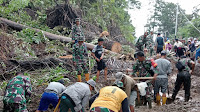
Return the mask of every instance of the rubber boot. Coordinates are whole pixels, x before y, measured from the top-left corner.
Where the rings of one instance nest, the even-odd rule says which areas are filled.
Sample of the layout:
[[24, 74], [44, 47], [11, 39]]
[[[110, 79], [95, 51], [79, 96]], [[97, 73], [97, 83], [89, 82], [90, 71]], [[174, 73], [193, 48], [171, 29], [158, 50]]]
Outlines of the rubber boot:
[[189, 101], [189, 97], [185, 97], [185, 102], [188, 102]]
[[160, 95], [157, 95], [156, 98], [156, 102], [159, 107], [161, 105], [160, 101], [161, 99]]
[[89, 73], [86, 73], [85, 75], [85, 79], [87, 82], [90, 78], [90, 77]]
[[162, 97], [162, 105], [165, 105], [167, 100], [167, 97]]
[[78, 82], [82, 82], [81, 77], [81, 75], [77, 75], [78, 77], [78, 81], [77, 79]]

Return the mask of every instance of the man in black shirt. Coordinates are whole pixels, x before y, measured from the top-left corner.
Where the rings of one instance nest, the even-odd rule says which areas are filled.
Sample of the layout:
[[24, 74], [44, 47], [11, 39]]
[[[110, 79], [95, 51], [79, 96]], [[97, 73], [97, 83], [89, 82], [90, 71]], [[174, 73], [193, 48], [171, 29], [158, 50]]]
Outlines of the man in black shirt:
[[98, 45], [96, 45], [92, 51], [92, 56], [96, 59], [97, 63], [97, 75], [96, 82], [98, 82], [99, 78], [100, 71], [104, 69], [105, 80], [107, 80], [107, 68], [105, 62], [103, 60], [104, 52], [103, 43], [104, 39], [103, 38], [99, 38], [98, 41]]

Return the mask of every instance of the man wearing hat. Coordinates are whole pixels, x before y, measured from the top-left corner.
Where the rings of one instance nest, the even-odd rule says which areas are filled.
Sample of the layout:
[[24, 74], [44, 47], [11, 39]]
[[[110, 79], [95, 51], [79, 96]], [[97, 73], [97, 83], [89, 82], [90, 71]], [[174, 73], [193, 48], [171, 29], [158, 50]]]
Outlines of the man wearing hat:
[[160, 101], [161, 97], [160, 99], [159, 89], [161, 88], [161, 92], [163, 93], [162, 96], [162, 105], [165, 105], [166, 104], [167, 96], [166, 98], [166, 93], [168, 85], [168, 74], [170, 74], [172, 72], [170, 60], [169, 62], [166, 58], [167, 52], [165, 51], [161, 51], [161, 58], [160, 58], [154, 61], [157, 63], [157, 68], [158, 66], [159, 70], [156, 80], [155, 79], [154, 91], [156, 95], [156, 101], [157, 105], [161, 106], [159, 105], [161, 105]]
[[107, 80], [107, 68], [105, 62], [103, 60], [104, 54], [104, 50], [103, 45], [104, 39], [103, 38], [99, 38], [98, 41], [98, 45], [96, 45], [92, 51], [92, 56], [96, 59], [97, 65], [97, 79], [96, 80], [98, 83], [100, 71], [104, 69], [105, 81]]
[[48, 86], [45, 90], [45, 91], [42, 96], [38, 110], [35, 112], [47, 111], [48, 108], [51, 103], [54, 107], [55, 108], [58, 102], [59, 98], [59, 96], [66, 88], [64, 85], [64, 81], [62, 80], [57, 81], [59, 82], [50, 82]]
[[135, 101], [137, 97], [137, 92], [135, 90], [136, 81], [134, 79], [127, 75], [122, 73], [123, 72], [119, 72], [115, 74], [116, 81], [120, 82], [122, 83], [124, 88], [125, 88], [125, 93], [127, 94], [128, 98], [129, 105], [131, 112], [134, 112], [134, 109]]
[[66, 90], [62, 93], [60, 107], [60, 112], [68, 112], [68, 111], [70, 108], [72, 112], [86, 112], [85, 109], [87, 107], [89, 103], [89, 99], [91, 95], [91, 91], [95, 89], [96, 82], [94, 80], [90, 79], [90, 80], [84, 83], [82, 82], [76, 82], [75, 84], [68, 86]]
[[79, 82], [83, 81], [81, 79], [81, 74], [84, 73], [85, 75], [85, 80], [88, 81], [90, 76], [89, 76], [87, 64], [88, 52], [85, 44], [84, 43], [84, 38], [80, 36], [79, 35], [78, 40], [77, 38], [78, 43], [75, 43], [73, 46], [73, 54], [72, 52], [73, 58], [73, 62], [76, 68], [78, 78], [78, 82]]
[[119, 82], [121, 81], [116, 81], [114, 85], [112, 86], [107, 86], [101, 89], [100, 89], [99, 93], [94, 96], [90, 99], [90, 103], [91, 107], [90, 108], [90, 112], [119, 112], [121, 109], [121, 112], [130, 112], [128, 105], [128, 101], [126, 93], [121, 89], [123, 87], [123, 83]]
[[76, 40], [80, 37], [84, 38], [85, 41], [85, 36], [83, 30], [82, 31], [82, 26], [80, 24], [80, 18], [76, 18], [75, 23], [76, 21], [76, 24], [72, 26], [72, 41], [73, 43], [77, 43], [78, 41]]

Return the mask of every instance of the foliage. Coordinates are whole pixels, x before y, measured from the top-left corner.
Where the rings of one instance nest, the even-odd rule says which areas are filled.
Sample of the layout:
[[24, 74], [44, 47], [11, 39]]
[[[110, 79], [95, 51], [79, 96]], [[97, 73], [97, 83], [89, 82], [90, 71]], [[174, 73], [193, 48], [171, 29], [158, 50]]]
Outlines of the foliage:
[[122, 45], [122, 54], [134, 54], [134, 49], [127, 45]]
[[42, 42], [46, 42], [44, 41], [48, 40], [44, 35], [42, 32], [36, 32], [36, 31], [32, 29], [27, 28], [25, 29], [24, 29], [17, 33], [17, 37], [24, 39], [22, 40], [24, 41], [31, 44], [34, 43], [40, 44], [38, 43]]
[[57, 66], [57, 67], [53, 69], [49, 69], [51, 70], [49, 71], [43, 75], [41, 76], [43, 77], [34, 78], [34, 80], [32, 82], [35, 84], [33, 85], [39, 86], [43, 84], [52, 82], [53, 81], [57, 81], [62, 79], [66, 82], [67, 82], [71, 81], [67, 78], [64, 78], [64, 75], [68, 74], [70, 72], [68, 71], [67, 70], [62, 68], [62, 67]]
[[140, 2], [135, 0], [81, 0], [83, 1], [77, 0], [73, 0], [72, 3], [74, 3], [78, 4], [81, 9], [82, 9], [84, 13], [83, 17], [90, 22], [102, 28], [102, 30], [109, 30], [107, 29], [111, 26], [119, 26], [121, 31], [123, 35], [127, 40], [132, 41], [134, 40], [134, 36], [133, 36], [135, 29], [131, 23], [130, 18], [130, 16], [126, 10], [129, 8], [140, 8]]
[[[154, 9], [154, 13], [149, 20], [150, 21], [149, 24], [145, 25], [149, 27], [149, 30], [151, 30], [155, 28], [156, 27], [158, 27], [158, 32], [163, 32], [163, 33], [167, 32], [168, 36], [175, 33], [175, 29], [176, 15], [177, 5], [173, 3], [164, 2], [163, 0], [156, 0], [156, 2], [154, 6], [155, 10]], [[179, 14], [178, 23], [178, 24], [180, 27], [185, 25], [185, 21], [186, 21], [183, 16], [184, 15]], [[183, 10], [180, 7], [179, 5], [180, 10]]]
[[[184, 38], [192, 37], [199, 38], [200, 40], [200, 35], [199, 37], [200, 32], [197, 30], [198, 28], [200, 31], [200, 18], [196, 18], [198, 19], [193, 19], [190, 24], [190, 22], [186, 23], [188, 24], [184, 26], [179, 28], [178, 32], [178, 36], [182, 36]], [[196, 30], [195, 27], [197, 28]]]
[[5, 89], [7, 85], [7, 81], [4, 81], [0, 82], [0, 91], [6, 90]]

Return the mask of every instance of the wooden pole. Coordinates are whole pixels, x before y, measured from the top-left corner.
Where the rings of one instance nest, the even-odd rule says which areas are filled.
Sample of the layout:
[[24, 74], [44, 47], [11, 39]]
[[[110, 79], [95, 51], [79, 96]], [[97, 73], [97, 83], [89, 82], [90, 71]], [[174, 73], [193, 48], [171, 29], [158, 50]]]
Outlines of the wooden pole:
[[155, 78], [153, 77], [131, 77], [135, 80], [153, 80]]
[[57, 112], [58, 109], [61, 101], [61, 98], [60, 98], [57, 105], [56, 106], [55, 110], [53, 111], [56, 112]]

